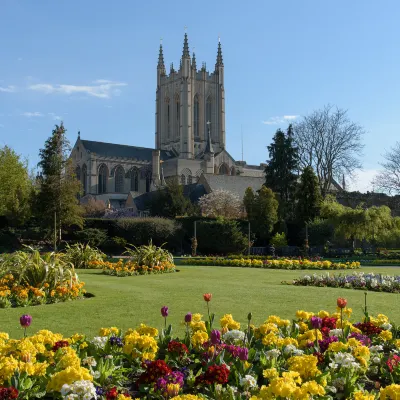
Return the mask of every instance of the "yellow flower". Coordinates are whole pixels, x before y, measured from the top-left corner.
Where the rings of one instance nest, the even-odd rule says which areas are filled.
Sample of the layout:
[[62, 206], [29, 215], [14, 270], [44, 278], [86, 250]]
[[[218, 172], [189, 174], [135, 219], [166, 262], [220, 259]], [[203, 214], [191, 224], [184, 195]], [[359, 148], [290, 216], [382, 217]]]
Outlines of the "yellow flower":
[[83, 349], [87, 347], [88, 347], [88, 346], [87, 342], [82, 342], [84, 343], [81, 343], [79, 347], [81, 348], [79, 349]]
[[311, 312], [307, 312], [302, 310], [298, 310], [296, 313], [296, 317], [299, 319], [305, 320], [309, 320], [314, 314]]
[[263, 377], [268, 379], [272, 379], [280, 376], [276, 368], [271, 368], [263, 371]]
[[192, 335], [191, 340], [193, 346], [198, 347], [200, 346], [208, 340], [208, 335], [206, 332], [198, 331], [197, 331]]
[[329, 315], [329, 312], [322, 310], [320, 312], [319, 310], [318, 317], [320, 318], [324, 318], [329, 317], [330, 313]]
[[279, 327], [288, 326], [290, 325], [290, 321], [288, 320], [284, 320], [277, 316], [273, 315], [272, 315], [270, 316], [269, 316], [266, 322], [266, 323], [275, 324]]
[[85, 368], [80, 367], [76, 368], [70, 366], [65, 369], [61, 371], [54, 374], [49, 381], [47, 385], [47, 391], [51, 392], [52, 391], [57, 391], [59, 392], [64, 384], [70, 384], [76, 381], [83, 380], [88, 380], [92, 382], [93, 378], [90, 371]]
[[329, 351], [336, 352], [334, 353], [339, 352], [345, 350], [347, 350], [349, 346], [347, 344], [340, 342], [334, 342], [330, 343], [327, 350]]
[[262, 344], [266, 346], [270, 346], [276, 344], [278, 339], [278, 337], [272, 332], [271, 332], [262, 338]]
[[392, 400], [396, 400], [400, 399], [400, 385], [398, 384], [392, 384], [380, 390], [380, 400], [385, 400], [387, 399]]
[[185, 394], [183, 395], [181, 395], [173, 397], [171, 400], [202, 400], [202, 397], [196, 396], [198, 395]]
[[311, 355], [303, 355], [299, 356], [295, 356], [288, 359], [289, 371], [294, 371], [299, 373], [302, 378], [307, 379], [315, 376], [321, 373], [320, 372], [317, 367], [318, 360], [315, 356]]
[[231, 314], [226, 314], [221, 318], [220, 323], [222, 328], [227, 328], [230, 330], [236, 330], [240, 329], [240, 323], [237, 322], [233, 320], [233, 318]]
[[367, 392], [357, 391], [358, 392], [354, 392], [353, 396], [354, 398], [354, 400], [375, 400], [375, 396]]
[[392, 339], [392, 333], [390, 331], [384, 330], [379, 334], [379, 336], [382, 340], [387, 341]]
[[258, 329], [261, 335], [266, 335], [267, 333], [274, 332], [278, 332], [279, 330], [276, 324], [272, 323], [265, 323], [261, 325], [260, 326]]
[[307, 395], [316, 396], [314, 395], [323, 396], [325, 393], [325, 389], [315, 381], [313, 380], [303, 383], [301, 387], [298, 391], [297, 394], [298, 398], [302, 398], [307, 399], [311, 398]]
[[147, 335], [153, 337], [154, 337], [158, 336], [158, 332], [159, 333], [157, 329], [146, 325], [144, 324], [140, 324], [139, 328], [136, 329], [139, 334], [142, 335]]

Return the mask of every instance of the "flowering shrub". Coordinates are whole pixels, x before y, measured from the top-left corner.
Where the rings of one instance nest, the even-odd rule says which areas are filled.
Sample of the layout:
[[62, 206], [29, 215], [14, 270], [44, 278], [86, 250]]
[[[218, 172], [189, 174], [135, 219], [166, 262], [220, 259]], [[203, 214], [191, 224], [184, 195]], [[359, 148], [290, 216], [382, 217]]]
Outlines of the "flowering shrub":
[[94, 261], [90, 263], [90, 268], [101, 268], [104, 274], [117, 276], [121, 277], [137, 275], [158, 274], [176, 272], [175, 265], [169, 262], [164, 262], [157, 265], [151, 267], [144, 265], [140, 265], [133, 261], [124, 261], [121, 259], [116, 262], [102, 261]]
[[280, 269], [317, 269], [321, 270], [330, 269], [355, 269], [360, 267], [360, 263], [358, 262], [335, 263], [327, 260], [323, 261], [313, 261], [306, 259], [259, 259], [239, 258], [235, 259], [227, 258], [211, 258], [187, 258], [181, 260], [181, 264], [186, 265], [222, 266], [243, 267], [261, 268]]
[[371, 273], [365, 273], [361, 272], [348, 275], [341, 274], [337, 275], [328, 273], [319, 275], [318, 274], [306, 275], [300, 278], [293, 280], [293, 285], [304, 286], [335, 287], [337, 287], [375, 291], [396, 293], [400, 293], [400, 276], [393, 276]]
[[[220, 328], [214, 327], [215, 315], [210, 313], [211, 298], [207, 301], [208, 317], [204, 322], [201, 315], [189, 313], [183, 318], [187, 333], [183, 338], [173, 337], [171, 325], [161, 330], [144, 325], [123, 332], [115, 327], [101, 328], [98, 336], [90, 339], [79, 333], [67, 338], [45, 330], [18, 340], [10, 339], [6, 333], [0, 333], [0, 399], [8, 399], [42, 397], [58, 399], [119, 399], [188, 399], [248, 399], [252, 400], [275, 399], [323, 399], [336, 398], [360, 400], [398, 399], [400, 395], [400, 333], [383, 313], [371, 318], [366, 311], [363, 320], [358, 323], [351, 323], [352, 311], [343, 297], [337, 300], [337, 310], [332, 313], [326, 311], [310, 312], [298, 310], [293, 322], [272, 314], [259, 326], [252, 325], [252, 314], [248, 314], [248, 322], [243, 327], [229, 313], [220, 318]], [[161, 308], [161, 316], [167, 321], [168, 307]], [[22, 316], [20, 324], [26, 328], [26, 323], [30, 316]]]

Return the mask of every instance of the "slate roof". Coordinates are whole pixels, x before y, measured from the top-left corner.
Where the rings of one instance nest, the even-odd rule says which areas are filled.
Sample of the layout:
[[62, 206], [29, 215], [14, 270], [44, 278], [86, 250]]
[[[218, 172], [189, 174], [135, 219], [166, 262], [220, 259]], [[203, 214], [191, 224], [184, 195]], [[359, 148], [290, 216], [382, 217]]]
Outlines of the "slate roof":
[[[155, 149], [149, 148], [139, 147], [133, 146], [102, 142], [86, 140], [80, 140], [85, 149], [100, 156], [108, 157], [127, 158], [151, 162], [152, 160], [152, 151]], [[161, 155], [160, 153], [161, 160], [167, 160], [177, 156], [171, 151], [161, 150]]]
[[[210, 190], [213, 191], [220, 189], [227, 190], [236, 193], [242, 199], [244, 195], [247, 188], [250, 187], [255, 191], [259, 190], [265, 182], [265, 177], [259, 177], [239, 176], [206, 174], [202, 174], [199, 183], [204, 185], [207, 190], [209, 185]], [[204, 178], [205, 182], [202, 182]]]

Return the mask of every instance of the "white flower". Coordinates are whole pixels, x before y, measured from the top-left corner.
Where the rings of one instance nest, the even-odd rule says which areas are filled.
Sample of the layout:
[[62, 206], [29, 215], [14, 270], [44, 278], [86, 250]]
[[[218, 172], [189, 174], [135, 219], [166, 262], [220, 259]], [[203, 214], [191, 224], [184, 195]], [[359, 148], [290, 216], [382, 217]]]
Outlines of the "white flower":
[[292, 353], [297, 350], [296, 346], [292, 345], [287, 345], [284, 349], [283, 351], [285, 355], [288, 355]]
[[108, 340], [108, 337], [104, 336], [106, 337], [94, 337], [91, 342], [95, 347], [100, 349], [104, 349], [105, 346]]
[[342, 391], [343, 390], [346, 383], [346, 382], [345, 378], [336, 378], [332, 383], [335, 388], [340, 391]]
[[245, 333], [239, 330], [232, 330], [227, 332], [223, 335], [223, 339], [228, 342], [232, 342], [238, 340], [242, 341], [243, 339], [244, 341]]
[[281, 353], [280, 351], [276, 349], [271, 349], [273, 350], [270, 350], [266, 352], [265, 353], [266, 358], [268, 359], [277, 358]]
[[293, 351], [293, 355], [296, 356], [303, 355], [304, 353], [304, 351], [299, 349], [297, 349]]
[[371, 346], [369, 349], [371, 353], [377, 353], [383, 351], [383, 346], [381, 345], [374, 345], [376, 346]]
[[381, 363], [381, 359], [378, 357], [374, 357], [372, 360], [373, 363], [375, 364], [379, 364]]
[[88, 400], [97, 399], [97, 396], [95, 387], [91, 381], [82, 380], [76, 381], [70, 385], [63, 385], [61, 392], [62, 396], [63, 396], [63, 400]]
[[385, 323], [381, 325], [382, 328], [386, 330], [390, 330], [392, 329], [392, 325], [389, 323]]
[[60, 394], [64, 396], [67, 395], [70, 391], [70, 385], [66, 384], [64, 384], [61, 389], [60, 393], [62, 393]]
[[113, 355], [107, 355], [103, 358], [108, 359], [113, 359]]
[[336, 336], [338, 337], [342, 335], [342, 330], [340, 329], [331, 329], [329, 333], [329, 336]]
[[244, 377], [240, 379], [240, 383], [243, 387], [248, 388], [252, 388], [257, 386], [257, 382], [255, 378], [253, 376], [249, 375], [245, 375]]
[[97, 363], [94, 357], [87, 357], [83, 359], [82, 362], [83, 365], [87, 365], [93, 367], [97, 365]]

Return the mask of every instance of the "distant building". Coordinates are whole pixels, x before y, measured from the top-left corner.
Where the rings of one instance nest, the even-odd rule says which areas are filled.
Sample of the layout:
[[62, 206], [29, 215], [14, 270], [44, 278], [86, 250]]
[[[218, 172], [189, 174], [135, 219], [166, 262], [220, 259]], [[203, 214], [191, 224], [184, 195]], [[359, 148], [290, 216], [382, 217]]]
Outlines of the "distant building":
[[[123, 208], [129, 195], [131, 205], [133, 199], [144, 193], [153, 191], [164, 184], [166, 178], [177, 177], [182, 185], [189, 185], [199, 182], [209, 191], [218, 186], [235, 192], [242, 197], [245, 189], [249, 186], [256, 190], [260, 188], [264, 181], [264, 164], [256, 166], [250, 165], [243, 161], [235, 161], [226, 149], [224, 68], [221, 43], [218, 43], [216, 63], [213, 73], [208, 71], [204, 62], [198, 71], [194, 52], [190, 57], [187, 34], [185, 34], [182, 54], [179, 70], [175, 70], [172, 64], [168, 76], [166, 72], [162, 45], [160, 45], [157, 68], [157, 76], [155, 130], [155, 149], [93, 141], [81, 139], [79, 134], [70, 156], [76, 165], [76, 173], [82, 184], [84, 192], [83, 201], [90, 196], [100, 199], [113, 208]], [[219, 174], [225, 177], [216, 178]]]

